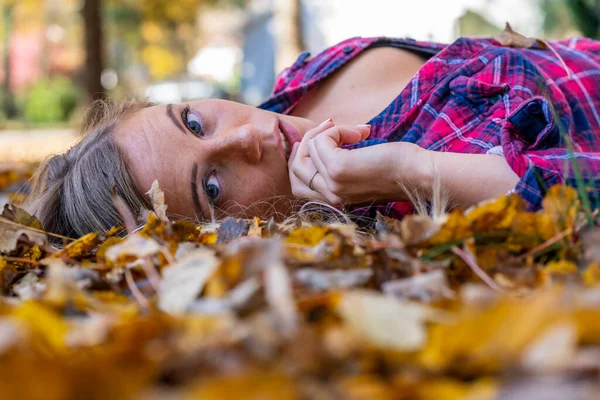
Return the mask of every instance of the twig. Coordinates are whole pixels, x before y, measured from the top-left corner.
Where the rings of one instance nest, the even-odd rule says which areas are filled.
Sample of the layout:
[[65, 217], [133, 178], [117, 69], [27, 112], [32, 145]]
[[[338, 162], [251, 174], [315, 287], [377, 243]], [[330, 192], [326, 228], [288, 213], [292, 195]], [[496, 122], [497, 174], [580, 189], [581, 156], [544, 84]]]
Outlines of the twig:
[[18, 263], [27, 263], [38, 266], [43, 266], [43, 264], [38, 261], [33, 260], [25, 258], [17, 257], [5, 256], [1, 257], [7, 261]]
[[562, 232], [561, 232], [543, 243], [533, 248], [523, 255], [519, 257], [519, 260], [524, 260], [530, 257], [534, 256], [541, 251], [549, 247], [559, 241], [573, 232], [573, 228], [569, 228]]
[[538, 40], [544, 44], [550, 50], [551, 50], [554, 55], [558, 58], [561, 63], [563, 68], [565, 71], [567, 75], [567, 79], [571, 81], [572, 77], [570, 73], [570, 71], [566, 63], [562, 57], [547, 40], [540, 39], [536, 39]]
[[128, 232], [128, 234], [132, 234], [136, 230], [137, 226], [134, 215], [122, 198], [117, 194], [116, 190], [116, 186], [114, 186], [112, 195], [113, 197], [113, 203], [115, 207], [119, 213]]
[[482, 268], [478, 266], [476, 262], [467, 252], [457, 246], [452, 247], [452, 252], [462, 259], [473, 271], [478, 277], [494, 290], [504, 293], [506, 291], [498, 285], [495, 280], [485, 273]]
[[161, 278], [160, 276], [154, 267], [154, 264], [150, 262], [149, 256], [144, 258], [142, 263], [142, 267], [148, 278], [150, 284], [156, 292], [158, 291], [160, 283]]
[[149, 303], [148, 301], [138, 288], [132, 276], [131, 271], [127, 268], [125, 268], [125, 279], [128, 286], [133, 295], [142, 308], [149, 309]]

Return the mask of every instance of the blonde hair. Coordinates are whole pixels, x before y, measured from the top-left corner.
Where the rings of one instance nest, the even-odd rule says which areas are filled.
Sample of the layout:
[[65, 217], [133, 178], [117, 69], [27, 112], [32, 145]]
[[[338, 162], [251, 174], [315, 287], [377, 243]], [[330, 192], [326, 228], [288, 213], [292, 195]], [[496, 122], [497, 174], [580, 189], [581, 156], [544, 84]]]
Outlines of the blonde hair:
[[46, 230], [65, 236], [78, 237], [90, 232], [104, 232], [112, 227], [122, 225], [122, 220], [113, 202], [113, 192], [117, 194], [135, 215], [139, 215], [141, 209], [150, 207], [148, 200], [137, 191], [128, 166], [123, 155], [115, 141], [112, 132], [121, 119], [140, 109], [154, 105], [148, 102], [129, 101], [121, 103], [99, 100], [92, 104], [84, 119], [82, 137], [77, 144], [64, 153], [52, 156], [42, 163], [34, 176], [30, 195], [25, 205], [26, 209], [38, 218]]

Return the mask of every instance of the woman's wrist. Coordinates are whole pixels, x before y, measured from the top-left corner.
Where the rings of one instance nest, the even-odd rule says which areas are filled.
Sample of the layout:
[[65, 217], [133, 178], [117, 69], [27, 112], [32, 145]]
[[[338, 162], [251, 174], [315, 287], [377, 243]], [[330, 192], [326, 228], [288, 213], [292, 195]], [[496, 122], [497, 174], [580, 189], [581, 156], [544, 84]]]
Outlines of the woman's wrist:
[[434, 152], [422, 148], [415, 144], [403, 142], [389, 143], [391, 160], [395, 173], [391, 174], [393, 182], [391, 182], [390, 201], [402, 201], [410, 199], [406, 192], [408, 190], [412, 196], [417, 193], [422, 197], [428, 199], [431, 191], [433, 179]]

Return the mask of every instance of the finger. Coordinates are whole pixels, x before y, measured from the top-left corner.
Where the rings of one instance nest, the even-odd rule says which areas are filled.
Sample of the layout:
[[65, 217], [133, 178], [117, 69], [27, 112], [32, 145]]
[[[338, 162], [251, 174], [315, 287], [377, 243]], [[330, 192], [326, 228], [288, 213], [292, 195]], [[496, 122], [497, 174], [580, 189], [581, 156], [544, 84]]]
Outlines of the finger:
[[290, 156], [288, 160], [288, 167], [293, 162], [296, 156], [299, 146], [299, 144], [301, 143], [298, 142], [294, 143], [292, 149], [290, 153]]
[[309, 153], [310, 159], [318, 172], [319, 170], [319, 175], [321, 175], [322, 179], [327, 180], [328, 175], [328, 171], [320, 157], [315, 145], [316, 140], [310, 140], [308, 144]]
[[361, 140], [365, 140], [366, 139], [370, 136], [371, 130], [371, 125], [370, 125], [364, 124], [366, 125], [359, 125], [361, 134]]
[[331, 118], [322, 123], [316, 127], [310, 130], [304, 135], [302, 139], [297, 153], [300, 157], [304, 157], [308, 155], [307, 142], [319, 134], [332, 127], [334, 124]]
[[[344, 144], [355, 144], [369, 136], [370, 132], [370, 125], [336, 125], [324, 131], [323, 134], [335, 142], [334, 146], [338, 147]], [[317, 136], [323, 136], [322, 134]]]
[[308, 199], [317, 200], [327, 202], [327, 199], [322, 195], [319, 192], [311, 190], [307, 185], [296, 176], [294, 174], [290, 174], [290, 181], [292, 189], [293, 194], [296, 196]]
[[304, 185], [308, 187], [310, 181], [317, 169], [312, 160], [308, 155], [305, 157], [300, 157], [297, 154], [296, 159], [290, 169], [290, 173], [297, 177]]
[[[324, 176], [319, 172], [314, 178], [312, 182], [312, 192], [314, 193], [314, 197], [333, 205], [339, 205], [343, 203], [342, 198], [330, 190]], [[308, 189], [310, 190], [310, 186]]]

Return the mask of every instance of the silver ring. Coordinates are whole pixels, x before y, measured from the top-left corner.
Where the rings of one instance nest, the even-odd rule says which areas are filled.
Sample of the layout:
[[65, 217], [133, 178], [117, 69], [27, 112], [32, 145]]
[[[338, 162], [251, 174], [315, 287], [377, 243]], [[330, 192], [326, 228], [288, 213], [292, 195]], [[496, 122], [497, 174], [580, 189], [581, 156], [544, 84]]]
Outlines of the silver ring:
[[310, 190], [314, 191], [313, 183], [314, 179], [319, 172], [320, 171], [316, 171], [312, 177], [309, 182], [309, 186], [308, 184]]

